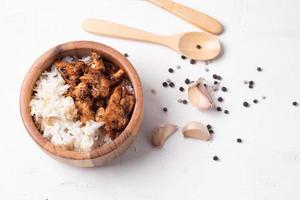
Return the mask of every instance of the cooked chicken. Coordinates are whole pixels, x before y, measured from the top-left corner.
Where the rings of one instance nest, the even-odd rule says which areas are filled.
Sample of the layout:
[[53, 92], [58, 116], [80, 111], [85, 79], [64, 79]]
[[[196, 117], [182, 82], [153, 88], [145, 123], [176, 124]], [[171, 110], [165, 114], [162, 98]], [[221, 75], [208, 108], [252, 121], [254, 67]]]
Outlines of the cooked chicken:
[[122, 85], [118, 85], [114, 90], [112, 94], [109, 99], [108, 104], [105, 110], [105, 112], [103, 108], [99, 108], [96, 115], [96, 120], [99, 121], [104, 121], [105, 123], [105, 129], [111, 136], [114, 131], [119, 131], [125, 128], [129, 120], [134, 104], [135, 100], [134, 96], [130, 95], [128, 92], [124, 94], [122, 94], [125, 87]]
[[63, 60], [59, 60], [61, 61], [56, 61], [54, 65], [55, 65], [62, 77], [69, 85], [74, 86], [78, 84], [80, 80], [79, 79], [83, 74], [86, 68], [86, 66], [84, 63], [84, 62], [79, 61], [71, 63], [68, 62]]
[[80, 114], [80, 119], [82, 122], [86, 122], [91, 120], [95, 120], [94, 117], [94, 112], [92, 110], [92, 106], [93, 104], [91, 100], [89, 99], [84, 100], [86, 101], [81, 101], [79, 100], [75, 101], [75, 104], [78, 110], [79, 116]]
[[108, 97], [110, 90], [110, 82], [101, 72], [95, 73], [88, 72], [83, 76], [79, 79], [83, 82], [87, 84], [91, 87], [91, 94], [94, 98], [103, 97], [101, 98]]
[[100, 60], [100, 57], [96, 52], [92, 52], [91, 54], [92, 62], [90, 63], [90, 67], [95, 70], [99, 70], [100, 71], [105, 69], [104, 63], [103, 62], [101, 58]]
[[102, 60], [96, 52], [91, 52], [91, 61], [87, 64], [77, 59], [71, 63], [61, 60], [54, 63], [56, 67], [63, 78], [70, 87], [65, 95], [73, 98], [81, 121], [86, 122], [92, 120], [99, 122], [104, 122], [104, 129], [108, 135], [113, 139], [117, 137], [120, 132], [125, 128], [128, 123], [135, 104], [135, 98], [132, 86], [125, 72], [117, 66], [106, 60]]
[[71, 96], [75, 98], [77, 100], [82, 100], [80, 101], [84, 100], [90, 96], [90, 91], [87, 84], [83, 82], [79, 83], [76, 87], [75, 85], [73, 92], [72, 90]]

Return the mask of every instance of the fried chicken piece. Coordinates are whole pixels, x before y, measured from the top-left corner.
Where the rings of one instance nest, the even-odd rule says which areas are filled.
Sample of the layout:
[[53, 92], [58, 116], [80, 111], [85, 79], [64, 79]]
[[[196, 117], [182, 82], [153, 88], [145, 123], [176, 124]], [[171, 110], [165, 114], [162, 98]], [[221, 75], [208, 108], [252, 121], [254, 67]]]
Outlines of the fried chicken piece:
[[101, 97], [103, 98], [108, 97], [108, 96], [110, 92], [110, 87], [111, 83], [110, 82], [101, 72], [95, 73], [88, 72], [90, 73], [86, 73], [84, 76], [80, 77], [80, 80], [85, 83], [89, 85], [91, 88], [91, 95], [95, 98]]
[[76, 86], [75, 86], [71, 94], [72, 98], [73, 97], [77, 100], [84, 100], [90, 96], [90, 91], [87, 84], [83, 82], [81, 82]]
[[122, 78], [125, 76], [125, 72], [121, 69], [118, 70], [118, 71], [112, 74], [110, 78], [111, 80], [111, 85], [115, 85], [123, 80]]
[[78, 61], [71, 63], [70, 63], [66, 61], [62, 60], [60, 61], [56, 61], [55, 64], [54, 64], [64, 80], [70, 85], [73, 86], [77, 85], [79, 83], [79, 79], [83, 74], [86, 69], [86, 65], [82, 61]]
[[131, 112], [133, 109], [135, 102], [135, 97], [132, 95], [126, 95], [125, 97], [121, 99], [120, 104], [121, 105], [123, 110], [127, 117], [131, 114]]
[[134, 96], [130, 95], [128, 92], [124, 94], [123, 93], [124, 88], [127, 89], [122, 85], [120, 85], [115, 88], [108, 101], [108, 104], [105, 110], [105, 112], [103, 108], [99, 108], [96, 115], [96, 119], [97, 121], [101, 121], [105, 123], [105, 127], [104, 127], [108, 134], [113, 138], [115, 137], [116, 133], [116, 131], [120, 131], [125, 128], [129, 120], [134, 104], [135, 99]]
[[103, 122], [104, 120], [105, 108], [103, 107], [99, 107], [95, 115], [95, 120], [98, 122]]
[[91, 52], [91, 58], [92, 60], [90, 64], [90, 68], [92, 68], [94, 70], [101, 71], [105, 69], [104, 63], [103, 62], [101, 58], [100, 60], [100, 56], [95, 52]]
[[87, 99], [84, 101], [76, 100], [75, 103], [76, 106], [80, 115], [80, 121], [82, 122], [86, 122], [92, 120], [94, 120], [94, 113], [92, 109], [92, 107], [93, 103], [91, 99]]

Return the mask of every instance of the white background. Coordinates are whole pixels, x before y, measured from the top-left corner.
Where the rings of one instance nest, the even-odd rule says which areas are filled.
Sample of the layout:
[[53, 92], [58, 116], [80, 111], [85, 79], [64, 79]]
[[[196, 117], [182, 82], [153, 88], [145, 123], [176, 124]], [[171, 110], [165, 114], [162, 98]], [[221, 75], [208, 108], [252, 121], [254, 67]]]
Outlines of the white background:
[[[300, 0], [206, 0], [177, 0], [180, 2], [209, 14], [220, 20], [225, 26], [225, 32], [219, 37], [224, 49], [224, 55], [209, 65], [210, 72], [205, 72], [205, 64], [200, 62], [193, 66], [186, 61], [181, 60], [179, 54], [163, 47], [90, 35], [81, 29], [81, 22], [86, 18], [96, 18], [109, 20], [160, 34], [170, 34], [187, 31], [198, 31], [195, 27], [162, 10], [144, 1], [135, 0], [35, 1], [0, 0], [0, 48], [1, 62], [0, 92], [1, 128], [0, 151], [1, 160], [0, 171], [0, 199], [50, 200], [63, 199], [128, 199], [133, 200], [178, 199], [247, 199], [255, 200], [270, 199], [275, 200], [284, 199], [295, 200], [300, 198], [300, 106], [296, 107], [292, 106], [292, 100], [300, 101], [300, 11]], [[121, 157], [105, 167], [93, 169], [82, 169], [66, 166], [53, 160], [45, 155], [32, 140], [26, 132], [20, 119], [18, 101], [20, 87], [25, 74], [35, 60], [48, 49], [58, 44], [73, 40], [94, 40], [111, 46], [122, 52], [128, 52], [130, 60], [136, 68], [143, 82], [145, 97], [145, 117], [139, 137], [133, 146]], [[218, 92], [215, 97], [222, 96], [226, 100], [221, 106], [230, 110], [230, 115], [214, 112], [200, 112], [188, 105], [177, 104], [177, 98], [186, 98], [186, 93], [179, 93], [177, 89], [162, 89], [161, 82], [170, 77], [179, 87], [187, 77], [193, 80], [201, 76], [210, 80], [213, 73], [222, 75], [224, 84], [230, 90], [226, 93]], [[182, 126], [191, 119], [212, 124], [216, 133], [212, 142], [205, 142], [188, 139], [184, 139], [179, 131], [169, 139], [162, 150], [152, 148], [149, 142], [149, 135], [152, 128], [164, 122], [170, 122]], [[250, 102], [255, 98], [259, 99], [259, 104], [244, 109], [242, 102], [246, 100]], [[256, 84], [252, 91], [243, 84], [244, 80], [254, 80]], [[179, 65], [183, 68], [170, 75], [166, 69]], [[164, 105], [170, 109], [167, 114], [160, 112]], [[221, 160], [217, 163], [211, 159], [216, 154]], [[235, 142], [238, 137], [245, 141], [241, 144]], [[262, 73], [256, 71], [257, 66], [264, 68]], [[151, 94], [150, 89], [156, 89], [157, 95]], [[261, 99], [262, 94], [266, 96], [266, 100]]]

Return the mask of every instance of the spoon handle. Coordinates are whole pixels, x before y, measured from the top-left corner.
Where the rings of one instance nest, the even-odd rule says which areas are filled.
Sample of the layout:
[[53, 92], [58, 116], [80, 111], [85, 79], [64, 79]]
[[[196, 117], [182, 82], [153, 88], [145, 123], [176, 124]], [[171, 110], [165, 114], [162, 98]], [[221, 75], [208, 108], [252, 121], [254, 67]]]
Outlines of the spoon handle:
[[150, 2], [161, 7], [179, 17], [196, 26], [197, 27], [202, 29], [213, 34], [218, 34], [222, 33], [223, 29], [222, 25], [215, 19], [201, 12], [185, 6], [181, 4], [173, 2], [169, 0], [147, 0]]
[[99, 35], [108, 36], [125, 39], [134, 40], [145, 41], [143, 42], [159, 43], [159, 44], [163, 43], [163, 36], [158, 35], [147, 32], [133, 28], [123, 25], [111, 22], [100, 20], [92, 19], [88, 19], [84, 21], [82, 25], [85, 30], [91, 33]]

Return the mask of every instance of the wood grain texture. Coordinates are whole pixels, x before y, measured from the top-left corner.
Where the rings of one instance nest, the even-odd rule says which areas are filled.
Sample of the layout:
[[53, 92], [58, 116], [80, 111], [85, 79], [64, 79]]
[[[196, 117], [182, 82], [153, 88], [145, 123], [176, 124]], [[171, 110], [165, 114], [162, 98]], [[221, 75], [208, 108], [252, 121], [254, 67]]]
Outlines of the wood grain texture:
[[[105, 45], [99, 43], [88, 41], [76, 41], [59, 45], [49, 50], [34, 63], [25, 77], [21, 90], [20, 99], [20, 110], [23, 122], [28, 132], [34, 141], [49, 155], [57, 160], [74, 166], [83, 167], [94, 167], [106, 164], [121, 154], [130, 146], [136, 137], [139, 131], [139, 128], [143, 118], [144, 106], [143, 91], [141, 83], [137, 73], [129, 61], [119, 52]], [[136, 101], [132, 116], [127, 126], [124, 130], [112, 143], [106, 144], [89, 152], [79, 152], [66, 150], [54, 145], [44, 137], [42, 135], [37, 128], [30, 114], [31, 109], [29, 105], [31, 98], [33, 89], [37, 80], [42, 72], [47, 69], [53, 64], [54, 60], [68, 55], [73, 56], [83, 56], [88, 55], [91, 50], [95, 51], [105, 58], [117, 65], [127, 73], [130, 80], [131, 81], [135, 91]]]

